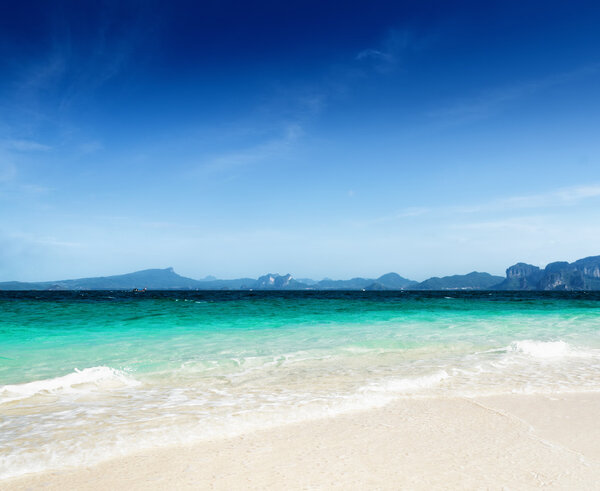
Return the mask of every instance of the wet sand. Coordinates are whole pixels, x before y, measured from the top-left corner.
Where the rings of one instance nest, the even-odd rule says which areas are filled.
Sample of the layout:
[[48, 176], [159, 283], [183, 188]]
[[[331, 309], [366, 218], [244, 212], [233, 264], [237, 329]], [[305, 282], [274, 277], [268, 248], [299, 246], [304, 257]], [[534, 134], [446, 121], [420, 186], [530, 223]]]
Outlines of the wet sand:
[[258, 431], [234, 438], [204, 442], [189, 446], [162, 448], [104, 462], [97, 465], [28, 475], [0, 482], [0, 488], [5, 490], [44, 489], [54, 490], [231, 489], [443, 489], [598, 489], [600, 481], [600, 426], [596, 423], [600, 410], [600, 394], [586, 393], [549, 396], [511, 395], [472, 399], [454, 398], [403, 399], [381, 408]]

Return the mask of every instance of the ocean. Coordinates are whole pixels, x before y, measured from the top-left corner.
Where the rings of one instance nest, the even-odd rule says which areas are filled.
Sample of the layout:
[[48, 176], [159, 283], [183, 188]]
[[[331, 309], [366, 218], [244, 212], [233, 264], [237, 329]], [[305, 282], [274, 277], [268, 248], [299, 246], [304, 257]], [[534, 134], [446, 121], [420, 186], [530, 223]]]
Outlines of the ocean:
[[404, 397], [479, 397], [509, 393], [552, 394], [600, 391], [600, 292], [231, 292], [92, 292], [0, 292], [0, 478], [75, 465], [85, 465], [145, 449], [238, 435], [248, 431], [381, 406]]

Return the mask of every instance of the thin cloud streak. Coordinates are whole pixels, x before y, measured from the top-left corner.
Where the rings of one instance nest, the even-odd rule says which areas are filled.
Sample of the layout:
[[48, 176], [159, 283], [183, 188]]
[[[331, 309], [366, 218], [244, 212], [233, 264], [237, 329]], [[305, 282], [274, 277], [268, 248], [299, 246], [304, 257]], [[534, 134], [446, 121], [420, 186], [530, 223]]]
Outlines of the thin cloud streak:
[[375, 49], [366, 49], [359, 52], [356, 56], [356, 60], [372, 59], [389, 63], [395, 62], [395, 57], [389, 53], [385, 53], [379, 50]]
[[600, 64], [594, 63], [567, 72], [551, 75], [547, 77], [515, 85], [490, 88], [473, 97], [457, 101], [447, 106], [431, 111], [427, 114], [431, 119], [442, 120], [455, 124], [467, 123], [485, 118], [501, 110], [504, 105], [552, 87], [568, 83], [568, 82], [600, 73]]
[[17, 173], [17, 169], [14, 163], [10, 161], [4, 160], [0, 155], [0, 183], [7, 183], [11, 181], [16, 177]]
[[493, 231], [500, 232], [504, 231], [513, 233], [518, 232], [518, 233], [537, 234], [543, 232], [547, 228], [541, 225], [541, 217], [535, 216], [533, 217], [520, 217], [505, 219], [476, 222], [453, 224], [449, 224], [448, 228], [456, 230], [467, 230], [479, 232], [484, 231], [488, 232]]
[[[136, 20], [124, 27], [106, 16], [97, 30], [92, 30], [86, 42], [75, 42], [72, 38], [72, 30], [57, 22], [47, 40], [44, 49], [26, 63], [20, 62], [11, 91], [2, 103], [3, 115], [0, 120], [7, 129], [2, 132], [13, 136], [34, 136], [42, 132], [46, 124], [58, 131], [58, 142], [53, 142], [55, 147], [64, 146], [66, 140], [78, 133], [79, 128], [70, 121], [72, 113], [78, 111], [80, 104], [93, 98], [96, 92], [109, 82], [126, 71], [137, 50], [152, 29], [152, 22], [148, 23], [145, 16], [136, 16]], [[51, 146], [24, 139], [14, 139], [12, 149], [19, 151], [36, 151], [49, 150]]]
[[290, 148], [304, 134], [302, 129], [298, 124], [293, 124], [286, 127], [283, 137], [273, 139], [258, 145], [239, 151], [226, 153], [211, 159], [200, 168], [200, 172], [213, 173], [222, 172], [236, 168], [260, 162], [275, 157], [284, 155]]
[[519, 210], [533, 208], [571, 206], [575, 205], [584, 200], [600, 197], [600, 184], [595, 185], [584, 185], [558, 189], [551, 192], [527, 195], [509, 197], [480, 204], [471, 206], [462, 206], [450, 207], [450, 211], [454, 213], [477, 213], [487, 211], [510, 210]]
[[23, 139], [13, 139], [11, 140], [4, 140], [0, 142], [0, 146], [8, 150], [12, 150], [21, 152], [42, 151], [47, 151], [52, 149], [52, 147], [48, 145], [43, 144], [36, 141]]
[[473, 214], [489, 212], [510, 211], [543, 208], [554, 208], [575, 206], [583, 201], [600, 197], [600, 184], [590, 184], [557, 189], [546, 193], [542, 193], [507, 197], [477, 204], [469, 205], [426, 207], [408, 207], [395, 213], [374, 218], [370, 220], [352, 222], [358, 226], [365, 226], [392, 222], [414, 217], [430, 215], [439, 215]]
[[65, 240], [61, 240], [51, 236], [39, 236], [34, 234], [12, 231], [12, 232], [0, 234], [3, 240], [8, 240], [17, 241], [26, 244], [31, 244], [54, 247], [65, 248], [63, 247], [70, 248], [81, 247], [83, 243]]
[[407, 30], [391, 29], [376, 48], [367, 48], [360, 51], [355, 55], [355, 60], [359, 62], [369, 62], [377, 72], [384, 74], [390, 72], [395, 69], [400, 62], [406, 51], [416, 45], [413, 35]]

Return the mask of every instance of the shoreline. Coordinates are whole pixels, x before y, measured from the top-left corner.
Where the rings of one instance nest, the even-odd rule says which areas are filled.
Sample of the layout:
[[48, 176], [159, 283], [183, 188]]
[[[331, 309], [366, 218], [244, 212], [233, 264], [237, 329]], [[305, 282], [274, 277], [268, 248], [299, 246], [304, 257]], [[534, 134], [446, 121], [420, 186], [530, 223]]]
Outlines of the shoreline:
[[596, 424], [596, 415], [600, 413], [600, 393], [585, 392], [553, 395], [508, 395], [471, 398], [426, 398], [400, 399], [382, 407], [256, 431], [235, 437], [149, 450], [105, 461], [92, 466], [47, 471], [0, 480], [1, 489], [19, 490], [43, 487], [47, 489], [236, 489], [288, 488], [293, 489], [399, 489], [512, 488], [591, 489], [600, 478], [600, 429]]

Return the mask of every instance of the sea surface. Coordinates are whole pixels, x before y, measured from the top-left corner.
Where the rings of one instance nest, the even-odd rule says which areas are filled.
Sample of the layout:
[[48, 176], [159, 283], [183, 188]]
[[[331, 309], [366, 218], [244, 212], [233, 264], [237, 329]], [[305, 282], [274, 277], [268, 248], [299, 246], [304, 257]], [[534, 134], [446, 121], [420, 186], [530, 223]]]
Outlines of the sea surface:
[[102, 292], [0, 292], [0, 478], [74, 465], [83, 465], [149, 448], [236, 435], [257, 429], [380, 406], [401, 398], [453, 396], [469, 397], [513, 393], [557, 394], [600, 390], [600, 293], [508, 292], [159, 292]]

